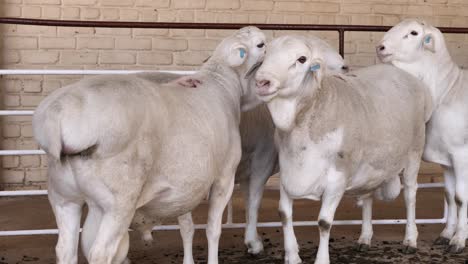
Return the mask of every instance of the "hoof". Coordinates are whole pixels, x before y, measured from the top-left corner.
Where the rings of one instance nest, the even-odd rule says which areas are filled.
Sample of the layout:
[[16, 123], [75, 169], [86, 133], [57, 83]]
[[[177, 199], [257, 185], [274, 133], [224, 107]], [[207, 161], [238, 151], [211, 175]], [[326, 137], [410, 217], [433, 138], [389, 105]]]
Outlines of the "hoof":
[[449, 245], [447, 249], [447, 252], [454, 254], [460, 254], [464, 251], [464, 247], [462, 247], [455, 245]]
[[450, 239], [443, 237], [439, 237], [434, 241], [434, 245], [449, 245]]
[[367, 244], [363, 244], [359, 243], [355, 245], [355, 250], [359, 252], [365, 252], [369, 251], [370, 247], [371, 246]]
[[257, 255], [264, 251], [263, 243], [260, 241], [255, 241], [247, 243], [248, 253], [253, 255]]
[[285, 257], [285, 262], [283, 263], [288, 264], [301, 264], [302, 262], [301, 258], [297, 255], [297, 256], [289, 258], [287, 257]]
[[406, 254], [415, 254], [417, 252], [417, 248], [409, 246], [407, 246], [403, 249], [403, 253]]

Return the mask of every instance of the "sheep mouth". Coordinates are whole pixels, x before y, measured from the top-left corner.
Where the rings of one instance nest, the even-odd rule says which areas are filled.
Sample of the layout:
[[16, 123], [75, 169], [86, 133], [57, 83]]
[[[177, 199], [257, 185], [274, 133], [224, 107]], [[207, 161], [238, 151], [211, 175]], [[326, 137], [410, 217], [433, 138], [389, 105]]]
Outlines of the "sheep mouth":
[[393, 55], [394, 54], [389, 53], [391, 54], [383, 54], [379, 53], [378, 56], [378, 57], [382, 62], [386, 62], [390, 61]]

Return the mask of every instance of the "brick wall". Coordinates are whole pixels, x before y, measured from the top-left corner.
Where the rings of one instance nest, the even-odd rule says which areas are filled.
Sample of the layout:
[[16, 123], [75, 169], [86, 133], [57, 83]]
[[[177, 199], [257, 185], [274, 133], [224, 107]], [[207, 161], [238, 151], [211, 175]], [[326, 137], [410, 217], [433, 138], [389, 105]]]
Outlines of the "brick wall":
[[[328, 1], [270, 0], [0, 0], [0, 16], [58, 19], [127, 21], [163, 21], [196, 22], [347, 24], [392, 25], [406, 17], [422, 17], [437, 26], [468, 26], [468, 0], [398, 0], [394, 1], [372, 0], [332, 0]], [[0, 68], [51, 69], [195, 69], [207, 57], [220, 39], [232, 31], [212, 30], [123, 29], [87, 28], [72, 28], [2, 25], [0, 29]], [[50, 92], [77, 79], [72, 76], [3, 76], [0, 80], [0, 100], [2, 109], [33, 109]], [[29, 188], [44, 188], [46, 179], [46, 158], [38, 156], [10, 156], [1, 158], [0, 189]], [[37, 145], [32, 138], [31, 117], [2, 117], [1, 122], [1, 149], [36, 149]], [[383, 33], [364, 33], [346, 33], [345, 50], [346, 58], [352, 67], [360, 67], [376, 63], [374, 46]], [[467, 35], [447, 35], [452, 54], [459, 65], [468, 66]], [[320, 36], [337, 46], [337, 34], [333, 32], [316, 32]], [[424, 166], [423, 172], [431, 175], [439, 172], [436, 166]], [[279, 35], [285, 32], [268, 32], [269, 36]], [[438, 177], [427, 177], [425, 181], [438, 180]]]

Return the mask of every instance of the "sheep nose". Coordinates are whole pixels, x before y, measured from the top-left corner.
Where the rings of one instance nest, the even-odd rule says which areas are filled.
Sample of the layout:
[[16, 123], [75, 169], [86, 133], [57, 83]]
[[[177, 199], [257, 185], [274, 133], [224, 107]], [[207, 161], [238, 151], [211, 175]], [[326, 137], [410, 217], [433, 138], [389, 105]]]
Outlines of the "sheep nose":
[[377, 51], [384, 51], [385, 50], [385, 46], [381, 44], [382, 45], [379, 45], [376, 47]]
[[271, 82], [268, 80], [261, 80], [256, 82], [256, 86], [260, 88], [268, 88], [270, 86]]

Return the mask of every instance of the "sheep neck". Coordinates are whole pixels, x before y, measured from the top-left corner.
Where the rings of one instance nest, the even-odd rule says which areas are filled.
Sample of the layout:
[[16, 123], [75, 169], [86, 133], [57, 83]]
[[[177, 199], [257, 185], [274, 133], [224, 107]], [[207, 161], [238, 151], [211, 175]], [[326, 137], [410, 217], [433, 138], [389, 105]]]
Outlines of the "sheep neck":
[[430, 92], [433, 104], [436, 109], [438, 105], [443, 103], [447, 96], [454, 87], [459, 79], [461, 78], [461, 69], [453, 61], [445, 46], [440, 48], [441, 49], [431, 56], [425, 56], [420, 60], [413, 63], [404, 63], [395, 61], [394, 65], [412, 74], [422, 81], [426, 85]]
[[228, 66], [220, 62], [213, 58], [212, 58], [203, 65], [199, 72], [200, 73], [207, 76], [216, 83], [218, 84], [215, 90], [220, 91], [224, 94], [229, 95], [229, 99], [233, 104], [240, 109], [241, 104], [242, 90], [245, 81], [241, 77], [235, 70]]

